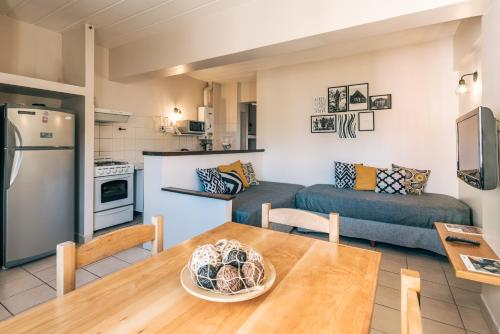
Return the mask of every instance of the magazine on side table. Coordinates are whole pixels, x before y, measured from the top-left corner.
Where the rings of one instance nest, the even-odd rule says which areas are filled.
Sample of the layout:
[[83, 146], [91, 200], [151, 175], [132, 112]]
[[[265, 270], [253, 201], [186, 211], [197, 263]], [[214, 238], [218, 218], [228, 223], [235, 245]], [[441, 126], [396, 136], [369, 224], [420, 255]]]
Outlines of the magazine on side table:
[[465, 255], [461, 254], [460, 256], [466, 267], [468, 271], [475, 272], [483, 274], [491, 275], [500, 277], [500, 259], [491, 259], [469, 255]]
[[482, 233], [482, 229], [478, 227], [474, 226], [459, 225], [453, 224], [444, 224], [447, 231], [449, 232], [465, 234], [476, 235], [481, 235]]

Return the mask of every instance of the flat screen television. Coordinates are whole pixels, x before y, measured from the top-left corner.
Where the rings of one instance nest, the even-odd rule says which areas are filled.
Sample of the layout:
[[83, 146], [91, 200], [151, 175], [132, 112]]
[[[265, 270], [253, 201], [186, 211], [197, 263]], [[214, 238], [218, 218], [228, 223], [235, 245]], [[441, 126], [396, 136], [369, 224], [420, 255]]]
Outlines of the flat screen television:
[[485, 107], [479, 107], [458, 118], [456, 122], [457, 130], [457, 176], [466, 183], [476, 188], [483, 190], [487, 190], [496, 189], [498, 182], [499, 152], [499, 134], [500, 124], [495, 118], [491, 110]]

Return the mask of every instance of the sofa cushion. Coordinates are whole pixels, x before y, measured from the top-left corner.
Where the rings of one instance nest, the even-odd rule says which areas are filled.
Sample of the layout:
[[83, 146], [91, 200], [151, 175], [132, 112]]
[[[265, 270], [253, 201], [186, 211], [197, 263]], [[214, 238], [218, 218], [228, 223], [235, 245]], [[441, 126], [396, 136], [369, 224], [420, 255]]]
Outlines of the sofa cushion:
[[218, 166], [218, 170], [221, 172], [225, 172], [225, 173], [233, 171], [237, 172], [243, 182], [244, 187], [247, 188], [250, 186], [246, 178], [243, 170], [241, 164], [242, 163], [238, 160], [231, 164], [227, 165], [222, 165]]
[[405, 172], [399, 169], [389, 170], [383, 170], [379, 169], [377, 172], [377, 184], [375, 190], [376, 193], [397, 194], [406, 195], [405, 180]]
[[205, 192], [219, 194], [224, 194], [227, 190], [224, 182], [217, 168], [200, 169], [198, 168], [196, 172]]
[[405, 187], [406, 191], [410, 194], [421, 195], [424, 191], [427, 182], [430, 175], [431, 170], [421, 170], [412, 168], [404, 167], [395, 164], [391, 164], [393, 169], [402, 169], [405, 173]]
[[446, 195], [425, 193], [420, 196], [397, 196], [389, 194], [383, 194], [372, 192], [362, 192], [349, 189], [341, 189], [325, 184], [318, 184], [306, 188], [299, 191], [296, 196], [296, 208], [321, 213], [336, 212], [345, 217], [427, 228], [433, 228], [436, 221], [459, 224], [471, 225], [471, 210], [467, 205], [453, 197]]
[[256, 176], [253, 166], [251, 162], [247, 162], [249, 163], [241, 163], [242, 168], [245, 175], [245, 177], [249, 185], [258, 185], [259, 183]]
[[242, 223], [254, 226], [261, 226], [261, 212], [263, 203], [271, 203], [273, 208], [294, 208], [295, 204], [295, 194], [305, 187], [300, 185], [283, 183], [260, 181], [260, 185], [253, 186], [236, 196], [232, 203], [232, 218], [234, 222]]
[[359, 190], [374, 191], [376, 187], [377, 181], [377, 168], [374, 167], [364, 166], [356, 163], [355, 167], [356, 177], [354, 189]]
[[239, 193], [245, 190], [243, 183], [241, 179], [238, 174], [234, 171], [230, 171], [232, 172], [223, 173], [225, 172], [220, 172], [223, 181], [224, 181], [226, 188], [226, 193], [229, 194], [234, 195]]
[[348, 163], [339, 162], [335, 162], [334, 165], [335, 185], [339, 188], [353, 188], [355, 184], [356, 174], [354, 164]]

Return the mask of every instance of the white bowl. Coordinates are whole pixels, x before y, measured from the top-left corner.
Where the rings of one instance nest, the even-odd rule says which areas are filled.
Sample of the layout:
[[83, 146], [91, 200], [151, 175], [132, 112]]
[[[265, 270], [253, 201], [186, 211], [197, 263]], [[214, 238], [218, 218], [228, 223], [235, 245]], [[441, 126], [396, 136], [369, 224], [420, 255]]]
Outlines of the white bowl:
[[226, 303], [246, 301], [257, 297], [267, 292], [272, 286], [276, 278], [276, 272], [274, 267], [270, 261], [264, 260], [264, 275], [263, 284], [251, 291], [232, 294], [225, 294], [201, 288], [191, 280], [191, 273], [187, 265], [182, 270], [180, 276], [181, 283], [184, 289], [193, 296], [206, 300], [216, 302], [222, 302]]

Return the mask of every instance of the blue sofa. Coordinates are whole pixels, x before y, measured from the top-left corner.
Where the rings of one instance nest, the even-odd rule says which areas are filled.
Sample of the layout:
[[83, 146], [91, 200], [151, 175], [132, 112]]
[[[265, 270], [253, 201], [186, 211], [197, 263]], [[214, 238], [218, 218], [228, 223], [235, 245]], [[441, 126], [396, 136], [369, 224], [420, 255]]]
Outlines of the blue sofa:
[[271, 203], [273, 208], [295, 208], [295, 197], [297, 193], [306, 187], [300, 185], [294, 184], [272, 182], [260, 181], [259, 185], [251, 187], [245, 191], [237, 195], [235, 199], [233, 199], [232, 216], [233, 221], [236, 222], [259, 227], [261, 226], [261, 210], [263, 203]]
[[455, 224], [472, 225], [471, 210], [467, 205], [455, 198], [446, 195], [426, 193], [419, 196], [383, 194], [365, 191], [357, 191], [350, 189], [340, 189], [328, 184], [319, 184], [308, 187], [292, 184], [269, 182], [261, 182], [260, 186], [253, 186], [246, 191], [237, 195], [233, 202], [233, 221], [254, 226], [261, 226], [261, 207], [262, 203], [270, 202], [274, 208], [281, 207], [302, 209], [327, 216], [331, 212], [338, 212], [341, 218], [340, 223], [340, 235], [388, 243], [413, 248], [421, 248], [445, 255], [433, 224], [437, 221]]
[[472, 225], [471, 210], [467, 205], [455, 198], [447, 195], [428, 193], [420, 195], [403, 195], [383, 194], [367, 191], [358, 191], [351, 189], [340, 189], [328, 184], [319, 184], [302, 189], [296, 193], [295, 203], [297, 208], [325, 215], [331, 212], [338, 212], [341, 218], [340, 235], [388, 243], [408, 247], [426, 249], [444, 255], [445, 254], [434, 226], [434, 222], [444, 222], [453, 224]]

